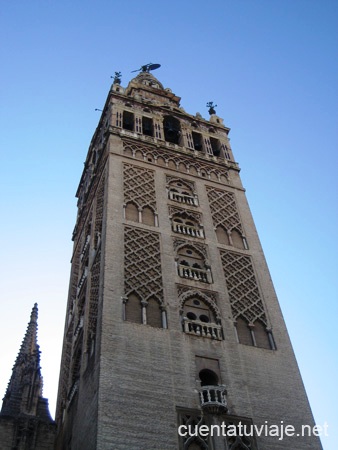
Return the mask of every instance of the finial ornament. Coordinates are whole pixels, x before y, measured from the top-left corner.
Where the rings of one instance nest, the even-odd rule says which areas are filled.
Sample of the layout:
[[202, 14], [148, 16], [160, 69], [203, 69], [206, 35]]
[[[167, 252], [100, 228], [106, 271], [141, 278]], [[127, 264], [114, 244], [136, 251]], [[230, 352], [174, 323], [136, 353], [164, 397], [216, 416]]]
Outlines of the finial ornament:
[[141, 66], [141, 68], [133, 71], [131, 72], [146, 72], [148, 73], [153, 70], [157, 69], [162, 66], [159, 64], [148, 63], [148, 64]]
[[211, 101], [206, 104], [207, 108], [209, 108], [208, 112], [209, 112], [210, 115], [215, 114], [216, 114], [216, 112], [214, 108], [218, 107], [216, 106], [218, 105], [213, 105], [213, 102]]
[[116, 84], [120, 84], [121, 82], [122, 73], [120, 72], [116, 72], [115, 70], [114, 77], [112, 75], [111, 78], [113, 78], [113, 83]]

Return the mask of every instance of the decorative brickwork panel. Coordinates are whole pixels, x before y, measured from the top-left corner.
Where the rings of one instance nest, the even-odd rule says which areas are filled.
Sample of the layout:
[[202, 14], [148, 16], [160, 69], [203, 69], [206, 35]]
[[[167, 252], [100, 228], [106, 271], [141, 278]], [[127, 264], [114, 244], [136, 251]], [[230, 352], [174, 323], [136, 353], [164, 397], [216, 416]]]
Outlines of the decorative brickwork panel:
[[[125, 155], [131, 155], [133, 158], [151, 162], [160, 165], [171, 168], [178, 171], [194, 175], [208, 179], [225, 183], [229, 183], [227, 168], [220, 168], [218, 163], [217, 167], [210, 163], [188, 156], [180, 155], [167, 150], [162, 147], [159, 151], [156, 147], [152, 147], [142, 144], [125, 140], [123, 141]], [[172, 145], [177, 151], [177, 147], [173, 144]]]
[[159, 303], [163, 303], [163, 290], [160, 251], [160, 239], [158, 234], [141, 229], [129, 227], [125, 227], [124, 244], [125, 250], [124, 263], [125, 295], [127, 296], [133, 292], [140, 296], [141, 300], [147, 300], [154, 297]]
[[103, 176], [98, 187], [96, 198], [95, 224], [95, 233], [94, 246], [96, 249], [101, 238], [102, 228], [103, 219], [104, 203], [105, 180], [105, 176]]
[[207, 254], [206, 246], [202, 244], [181, 239], [174, 239], [173, 244], [175, 252], [177, 252], [183, 247], [188, 247], [194, 250], [202, 256], [203, 256], [204, 260], [207, 265], [209, 265]]
[[235, 320], [241, 315], [252, 325], [258, 318], [267, 326], [267, 321], [264, 308], [258, 287], [251, 260], [249, 256], [227, 251], [220, 251], [222, 263], [227, 285], [233, 316]]
[[207, 193], [208, 197], [214, 225], [215, 228], [220, 225], [226, 228], [229, 232], [235, 229], [243, 233], [242, 227], [236, 204], [234, 194], [230, 192], [213, 188], [211, 187], [207, 187]]
[[124, 176], [124, 203], [133, 202], [140, 208], [147, 206], [151, 207], [155, 212], [156, 208], [156, 201], [155, 188], [154, 171], [128, 164], [124, 164], [123, 172]]
[[101, 248], [97, 252], [96, 256], [91, 268], [91, 278], [89, 300], [88, 324], [87, 331], [87, 350], [90, 356], [93, 341], [95, 342], [97, 326], [98, 307], [99, 299], [100, 276], [101, 262]]
[[168, 208], [169, 212], [169, 216], [171, 217], [176, 215], [177, 216], [186, 216], [194, 220], [199, 223], [201, 222], [201, 214], [194, 211], [193, 211], [172, 206], [169, 206]]
[[[205, 421], [203, 416], [200, 411], [179, 411], [178, 416], [178, 420], [179, 426], [182, 426], [184, 431], [192, 430], [191, 434], [195, 434], [195, 429], [199, 430], [201, 426], [205, 425]], [[204, 436], [200, 435], [197, 430], [195, 438], [193, 438], [189, 433], [186, 433], [186, 436], [180, 436], [180, 444], [179, 449], [181, 450], [200, 449], [207, 450], [210, 448], [208, 444], [208, 436]]]

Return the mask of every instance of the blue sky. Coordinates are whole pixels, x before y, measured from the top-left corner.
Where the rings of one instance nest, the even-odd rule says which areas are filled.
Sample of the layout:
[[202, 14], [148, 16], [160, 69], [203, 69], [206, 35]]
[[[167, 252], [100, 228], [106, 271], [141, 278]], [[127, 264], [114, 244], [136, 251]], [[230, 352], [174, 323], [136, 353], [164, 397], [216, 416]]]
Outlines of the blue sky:
[[338, 420], [335, 404], [337, 371], [337, 216], [338, 68], [338, 3], [333, 0], [226, 0], [209, 2], [174, 0], [170, 2], [138, 1], [18, 1], [2, 2], [0, 19], [1, 61], [0, 141], [2, 174], [1, 179], [1, 293], [2, 307], [0, 392], [4, 393], [34, 302], [39, 302], [39, 341], [42, 352], [42, 368], [45, 384], [44, 393], [49, 399], [54, 412], [72, 247], [71, 236], [76, 216], [75, 193], [89, 144], [100, 114], [94, 110], [103, 106], [114, 71], [122, 71], [122, 85], [126, 85], [134, 75], [130, 72], [149, 62], [163, 64], [154, 74], [167, 87], [182, 98], [181, 105], [191, 114], [198, 112], [207, 117], [206, 103], [212, 100], [218, 105], [217, 112], [231, 129], [230, 135], [233, 152], [242, 169], [241, 175], [288, 328], [316, 421], [319, 425], [328, 422], [330, 437], [323, 440], [324, 450], [334, 450], [334, 428]]

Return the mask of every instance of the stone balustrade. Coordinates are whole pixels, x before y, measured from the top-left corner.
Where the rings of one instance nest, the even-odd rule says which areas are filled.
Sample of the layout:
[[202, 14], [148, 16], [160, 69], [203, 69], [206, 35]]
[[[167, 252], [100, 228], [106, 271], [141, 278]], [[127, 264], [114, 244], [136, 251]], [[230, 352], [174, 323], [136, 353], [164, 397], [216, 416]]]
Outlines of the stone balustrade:
[[192, 196], [184, 194], [179, 193], [177, 192], [169, 191], [169, 199], [178, 202], [194, 206], [198, 206], [197, 199]]
[[196, 268], [181, 264], [179, 264], [178, 267], [178, 273], [180, 277], [202, 282], [207, 283], [212, 283], [211, 275], [210, 271], [202, 269]]
[[199, 392], [200, 399], [202, 410], [211, 414], [220, 414], [228, 411], [226, 395], [227, 393], [225, 385], [214, 386], [216, 385], [210, 385], [208, 386], [202, 386]]
[[87, 277], [88, 273], [88, 267], [85, 267], [82, 273], [79, 281], [77, 290], [77, 294], [79, 294], [84, 283]]
[[87, 256], [89, 249], [90, 239], [90, 235], [88, 235], [85, 242], [82, 250], [80, 255], [80, 259], [81, 261]]
[[222, 326], [214, 323], [208, 323], [197, 320], [191, 320], [184, 316], [183, 321], [183, 329], [185, 333], [217, 340], [223, 340], [222, 332]]
[[192, 237], [204, 238], [204, 236], [203, 229], [199, 229], [198, 227], [194, 226], [192, 226], [177, 222], [173, 221], [172, 224], [173, 231], [179, 233], [191, 236]]
[[75, 328], [74, 335], [75, 340], [78, 336], [82, 328], [83, 328], [84, 318], [82, 315], [79, 319], [77, 324]]
[[73, 384], [69, 391], [68, 398], [68, 407], [69, 407], [77, 392], [78, 392], [79, 384], [79, 380], [77, 379]]

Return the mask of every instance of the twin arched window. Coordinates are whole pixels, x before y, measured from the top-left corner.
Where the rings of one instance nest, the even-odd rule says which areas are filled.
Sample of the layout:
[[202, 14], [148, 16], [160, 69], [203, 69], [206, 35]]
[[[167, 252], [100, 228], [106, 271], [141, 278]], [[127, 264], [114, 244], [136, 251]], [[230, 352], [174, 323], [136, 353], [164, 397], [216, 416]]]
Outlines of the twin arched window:
[[177, 257], [177, 265], [178, 275], [183, 278], [206, 283], [212, 283], [212, 280], [210, 268], [207, 265], [204, 256], [191, 247], [187, 245], [178, 250]]
[[138, 208], [134, 202], [128, 202], [125, 207], [125, 218], [132, 221], [152, 226], [157, 226], [156, 215], [151, 207], [146, 206], [142, 208]]
[[202, 225], [194, 218], [189, 215], [190, 214], [183, 212], [185, 213], [177, 213], [172, 216], [172, 229], [174, 232], [186, 235], [193, 237], [204, 238], [204, 234]]
[[140, 297], [137, 294], [133, 293], [126, 297], [123, 301], [124, 307], [124, 319], [127, 321], [147, 325], [158, 328], [166, 328], [166, 321], [164, 320], [164, 316], [165, 312], [161, 308], [159, 302], [155, 298], [151, 298], [146, 301], [142, 301]]
[[185, 183], [180, 180], [174, 180], [169, 183], [168, 188], [168, 198], [179, 203], [186, 204], [193, 206], [198, 206], [197, 197], [193, 191], [192, 187]]
[[223, 339], [222, 330], [220, 321], [216, 319], [214, 312], [206, 302], [200, 298], [194, 296], [186, 300], [183, 306], [182, 315], [182, 326], [185, 333], [200, 337], [204, 337], [212, 339], [221, 340]]
[[275, 350], [276, 349], [272, 334], [270, 330], [267, 330], [266, 326], [258, 318], [253, 324], [249, 324], [245, 318], [240, 315], [236, 320], [236, 330], [238, 342], [242, 344], [254, 346], [262, 348]]

